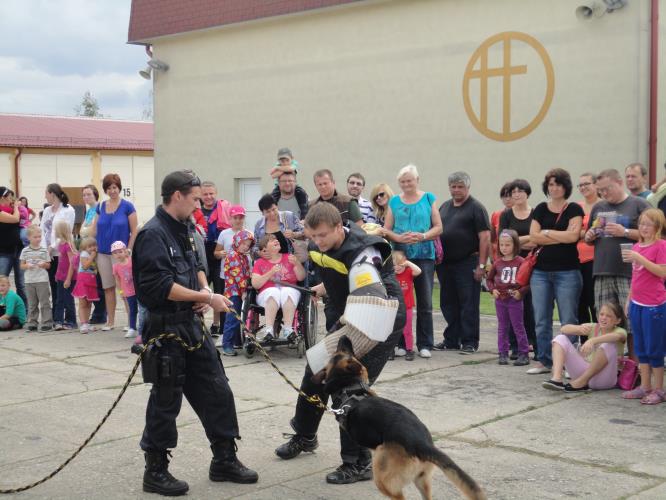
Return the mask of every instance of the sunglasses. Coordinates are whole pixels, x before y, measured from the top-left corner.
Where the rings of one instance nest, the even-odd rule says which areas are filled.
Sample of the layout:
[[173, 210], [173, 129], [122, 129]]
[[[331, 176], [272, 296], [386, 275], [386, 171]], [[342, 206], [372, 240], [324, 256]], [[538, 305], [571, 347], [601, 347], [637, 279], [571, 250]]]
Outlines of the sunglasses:
[[184, 173], [185, 173], [192, 176], [192, 178], [191, 179], [180, 186], [178, 187], [182, 188], [190, 186], [193, 187], [197, 187], [201, 186], [201, 181], [199, 177], [191, 170], [185, 170]]
[[385, 192], [381, 192], [377, 194], [374, 199], [382, 198], [386, 196], [386, 193]]

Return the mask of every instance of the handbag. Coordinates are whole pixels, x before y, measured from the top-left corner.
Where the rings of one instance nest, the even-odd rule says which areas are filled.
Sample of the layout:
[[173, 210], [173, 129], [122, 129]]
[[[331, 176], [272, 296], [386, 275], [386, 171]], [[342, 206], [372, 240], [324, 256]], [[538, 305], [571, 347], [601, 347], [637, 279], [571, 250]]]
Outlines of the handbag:
[[438, 236], [433, 240], [435, 251], [435, 264], [438, 265], [442, 263], [443, 259], [443, 249], [440, 237]]
[[[543, 246], [539, 246], [534, 248], [523, 261], [520, 265], [516, 274], [515, 283], [522, 287], [529, 285], [532, 272], [537, 262], [538, 256], [543, 248]], [[569, 203], [566, 203], [558, 215], [555, 222], [554, 226], [556, 226], [565, 210], [567, 209]]]
[[627, 357], [622, 357], [619, 361], [619, 371], [617, 381], [617, 387], [623, 390], [627, 390], [628, 391], [633, 389], [638, 385], [639, 375], [638, 363]]

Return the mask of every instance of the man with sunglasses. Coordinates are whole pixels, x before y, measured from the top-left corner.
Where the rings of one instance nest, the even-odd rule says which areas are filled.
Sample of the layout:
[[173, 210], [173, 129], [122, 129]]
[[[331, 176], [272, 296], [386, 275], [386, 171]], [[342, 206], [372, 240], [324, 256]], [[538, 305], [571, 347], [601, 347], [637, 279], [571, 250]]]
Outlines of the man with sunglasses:
[[202, 315], [210, 308], [219, 312], [229, 312], [229, 300], [209, 289], [202, 264], [196, 250], [193, 235], [194, 228], [189, 220], [201, 197], [201, 181], [192, 171], [176, 171], [166, 176], [161, 185], [162, 201], [153, 218], [147, 222], [137, 236], [132, 257], [134, 283], [138, 299], [148, 310], [143, 336], [144, 343], [164, 333], [173, 333], [194, 350], [188, 351], [176, 340], [161, 340], [152, 344], [143, 356], [142, 367], [145, 382], [153, 384], [147, 406], [145, 426], [140, 444], [145, 453], [146, 464], [142, 490], [168, 496], [184, 495], [189, 489], [187, 482], [174, 478], [168, 471], [168, 450], [177, 446], [176, 418], [180, 410], [184, 395], [201, 420], [211, 445], [213, 457], [209, 470], [209, 480], [252, 484], [258, 480], [257, 473], [245, 467], [237, 458], [235, 440], [240, 438], [233, 394], [229, 386], [221, 361], [210, 337], [205, 336]]

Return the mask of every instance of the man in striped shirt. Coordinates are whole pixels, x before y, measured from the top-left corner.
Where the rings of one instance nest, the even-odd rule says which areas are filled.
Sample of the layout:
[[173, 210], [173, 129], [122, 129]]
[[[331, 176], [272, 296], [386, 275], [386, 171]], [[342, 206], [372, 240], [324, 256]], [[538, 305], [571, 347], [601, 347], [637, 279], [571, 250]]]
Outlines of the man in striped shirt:
[[347, 180], [347, 186], [348, 194], [353, 198], [357, 200], [357, 203], [362, 215], [363, 222], [376, 222], [371, 202], [361, 196], [363, 190], [365, 186], [365, 179], [361, 173], [352, 173]]

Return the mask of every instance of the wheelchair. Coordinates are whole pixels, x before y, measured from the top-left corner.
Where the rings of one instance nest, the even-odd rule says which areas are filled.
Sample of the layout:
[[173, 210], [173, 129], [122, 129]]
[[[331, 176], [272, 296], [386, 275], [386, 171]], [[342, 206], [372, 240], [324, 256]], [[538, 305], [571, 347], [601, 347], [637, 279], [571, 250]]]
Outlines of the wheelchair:
[[[281, 286], [287, 286], [300, 290], [301, 296], [294, 317], [293, 328], [294, 334], [287, 339], [278, 337], [282, 324], [282, 309], [278, 311], [274, 326], [275, 337], [268, 341], [258, 341], [263, 348], [271, 348], [285, 346], [296, 349], [298, 357], [302, 358], [307, 350], [315, 344], [317, 340], [318, 312], [317, 305], [314, 294], [310, 289], [295, 285], [282, 283]], [[256, 303], [258, 292], [254, 288], [250, 288], [247, 293], [242, 305], [241, 320], [245, 328], [241, 328], [241, 339], [244, 353], [247, 358], [253, 357], [256, 351], [256, 346], [248, 339], [247, 330], [254, 335], [261, 329], [261, 318], [265, 313], [264, 308]]]

